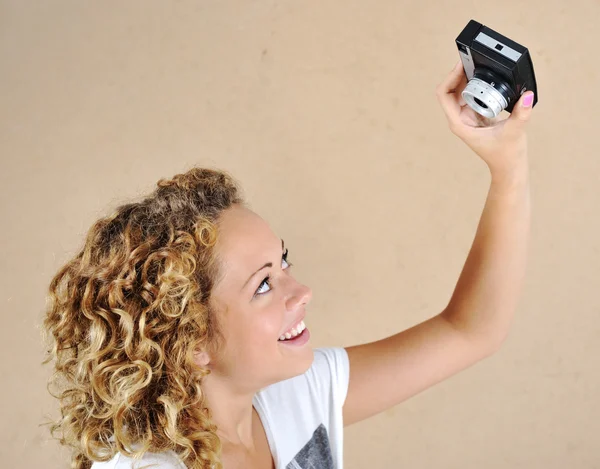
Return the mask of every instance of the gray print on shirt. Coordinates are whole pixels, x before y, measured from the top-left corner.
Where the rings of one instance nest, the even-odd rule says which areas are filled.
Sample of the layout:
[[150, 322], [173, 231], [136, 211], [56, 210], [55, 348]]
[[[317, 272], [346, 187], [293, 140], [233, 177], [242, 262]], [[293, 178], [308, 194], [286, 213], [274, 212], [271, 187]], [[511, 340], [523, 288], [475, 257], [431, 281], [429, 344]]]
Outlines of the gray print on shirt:
[[326, 428], [322, 423], [314, 432], [312, 437], [285, 468], [287, 469], [333, 469], [333, 462], [330, 444]]

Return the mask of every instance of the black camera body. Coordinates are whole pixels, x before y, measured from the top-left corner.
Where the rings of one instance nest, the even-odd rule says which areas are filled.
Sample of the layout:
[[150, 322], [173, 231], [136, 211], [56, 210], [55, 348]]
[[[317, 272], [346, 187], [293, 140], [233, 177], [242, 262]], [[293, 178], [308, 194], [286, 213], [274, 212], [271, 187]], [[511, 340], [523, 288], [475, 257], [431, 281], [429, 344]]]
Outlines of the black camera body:
[[529, 90], [535, 93], [533, 107], [538, 103], [538, 97], [537, 86], [531, 57], [527, 48], [471, 19], [456, 39], [456, 43], [468, 82], [462, 95], [468, 105], [481, 115], [490, 118], [496, 117], [504, 110], [510, 113], [521, 96], [525, 91]]

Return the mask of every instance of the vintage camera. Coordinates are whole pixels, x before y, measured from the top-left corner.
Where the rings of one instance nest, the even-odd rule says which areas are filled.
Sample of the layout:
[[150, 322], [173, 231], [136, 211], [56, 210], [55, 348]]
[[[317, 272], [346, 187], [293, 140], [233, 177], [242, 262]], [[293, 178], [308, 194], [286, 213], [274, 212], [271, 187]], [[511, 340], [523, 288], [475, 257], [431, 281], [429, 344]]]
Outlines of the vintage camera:
[[535, 93], [533, 106], [537, 105], [538, 97], [537, 88], [532, 61], [528, 49], [506, 37], [471, 19], [456, 39], [456, 42], [468, 82], [462, 93], [464, 100], [474, 111], [488, 118], [493, 118], [497, 116], [504, 110], [511, 112], [519, 98], [525, 91], [530, 90]]

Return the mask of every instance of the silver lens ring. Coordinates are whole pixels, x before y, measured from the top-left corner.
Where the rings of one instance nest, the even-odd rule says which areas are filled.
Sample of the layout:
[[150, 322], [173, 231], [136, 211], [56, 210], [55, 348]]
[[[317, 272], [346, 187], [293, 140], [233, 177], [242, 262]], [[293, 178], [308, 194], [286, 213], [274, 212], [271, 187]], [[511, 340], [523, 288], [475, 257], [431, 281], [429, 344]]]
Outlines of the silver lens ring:
[[486, 82], [478, 78], [471, 78], [462, 93], [462, 97], [468, 105], [478, 113], [489, 118], [493, 118], [497, 116], [507, 107], [508, 103], [505, 97], [495, 88]]

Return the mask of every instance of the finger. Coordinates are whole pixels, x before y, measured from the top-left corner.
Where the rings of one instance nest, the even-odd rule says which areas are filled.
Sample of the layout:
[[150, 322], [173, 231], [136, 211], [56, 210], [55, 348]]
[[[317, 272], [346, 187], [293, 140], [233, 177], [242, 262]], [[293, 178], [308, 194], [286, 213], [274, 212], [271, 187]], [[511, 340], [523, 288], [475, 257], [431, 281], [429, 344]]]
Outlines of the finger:
[[457, 122], [459, 118], [461, 105], [456, 92], [458, 88], [466, 79], [462, 66], [462, 62], [459, 61], [444, 81], [437, 87], [436, 92], [439, 101], [444, 112], [451, 123]]
[[459, 60], [443, 82], [438, 87], [442, 93], [451, 93], [455, 91], [458, 86], [465, 75], [462, 65], [462, 61]]
[[530, 91], [525, 93], [524, 93], [515, 105], [512, 112], [510, 116], [507, 120], [507, 123], [510, 127], [519, 128], [523, 127], [529, 120], [532, 112], [532, 106], [534, 99], [534, 93]]

